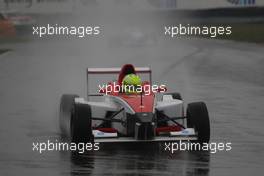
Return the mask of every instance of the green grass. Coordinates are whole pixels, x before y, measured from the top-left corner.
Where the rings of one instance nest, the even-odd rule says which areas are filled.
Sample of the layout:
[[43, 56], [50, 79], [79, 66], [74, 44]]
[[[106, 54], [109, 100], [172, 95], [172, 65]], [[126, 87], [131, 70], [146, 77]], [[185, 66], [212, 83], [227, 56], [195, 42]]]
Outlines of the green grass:
[[231, 26], [232, 28], [232, 34], [227, 36], [228, 35], [219, 35], [215, 38], [219, 39], [230, 40], [243, 42], [258, 43], [263, 44], [264, 42], [264, 23], [245, 23], [241, 24], [238, 23], [234, 24], [228, 24], [230, 25], [222, 24], [224, 25], [207, 24], [204, 26], [222, 26], [226, 27], [227, 26]]
[[249, 24], [235, 24], [231, 25], [232, 27], [232, 34], [228, 36], [222, 36], [221, 38], [230, 40], [247, 42], [260, 43], [264, 43], [264, 23], [262, 24], [253, 24], [247, 23]]

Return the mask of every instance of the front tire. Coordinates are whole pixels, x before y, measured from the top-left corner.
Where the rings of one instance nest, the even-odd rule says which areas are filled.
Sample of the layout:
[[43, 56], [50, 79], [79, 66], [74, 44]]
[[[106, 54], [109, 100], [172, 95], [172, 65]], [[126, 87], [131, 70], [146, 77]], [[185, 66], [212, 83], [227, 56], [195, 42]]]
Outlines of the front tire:
[[187, 127], [190, 128], [194, 128], [197, 133], [198, 133], [198, 141], [200, 144], [204, 143], [208, 143], [210, 139], [210, 125], [208, 111], [205, 103], [203, 102], [194, 102], [196, 103], [192, 103], [188, 104], [187, 109]]
[[74, 99], [80, 96], [72, 94], [71, 94], [63, 94], [60, 100], [60, 109], [59, 120], [60, 130], [62, 134], [63, 137], [69, 137], [70, 131], [70, 122], [72, 114], [72, 113], [74, 106]]
[[92, 142], [94, 141], [94, 137], [92, 133], [92, 126], [91, 113], [91, 109], [89, 105], [85, 104], [75, 104], [74, 109], [71, 120], [71, 142], [78, 143], [82, 142], [83, 143]]

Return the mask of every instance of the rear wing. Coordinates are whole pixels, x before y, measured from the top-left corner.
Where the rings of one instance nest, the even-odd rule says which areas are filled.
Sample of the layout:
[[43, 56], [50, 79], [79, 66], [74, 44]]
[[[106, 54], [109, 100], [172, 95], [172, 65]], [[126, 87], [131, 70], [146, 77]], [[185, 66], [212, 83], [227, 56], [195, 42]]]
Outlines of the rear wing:
[[[120, 67], [114, 67], [112, 68], [87, 68], [86, 74], [87, 90], [87, 99], [89, 99], [89, 96], [94, 96], [89, 94], [89, 89], [88, 85], [89, 81], [89, 75], [104, 74], [119, 74], [122, 68]], [[135, 69], [136, 73], [143, 74], [149, 74], [149, 80], [151, 84], [152, 82], [152, 72], [150, 67], [135, 67]]]
[[[113, 67], [115, 68], [87, 68], [87, 75], [90, 74], [119, 74], [121, 70], [121, 68], [117, 67]], [[150, 67], [135, 67], [135, 71], [138, 73], [150, 73], [151, 75], [151, 71]]]

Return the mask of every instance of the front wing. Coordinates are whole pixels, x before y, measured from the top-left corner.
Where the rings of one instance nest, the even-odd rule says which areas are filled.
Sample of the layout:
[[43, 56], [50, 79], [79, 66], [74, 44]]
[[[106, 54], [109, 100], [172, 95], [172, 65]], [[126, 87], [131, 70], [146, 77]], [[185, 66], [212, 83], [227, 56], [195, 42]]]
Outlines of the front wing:
[[119, 143], [138, 142], [164, 142], [183, 141], [190, 141], [197, 140], [197, 135], [194, 130], [193, 128], [187, 128], [183, 130], [176, 132], [170, 132], [166, 135], [155, 136], [153, 139], [145, 140], [138, 140], [132, 137], [118, 137], [118, 134], [116, 133], [107, 133], [96, 130], [93, 130], [94, 138], [94, 142], [99, 143]]

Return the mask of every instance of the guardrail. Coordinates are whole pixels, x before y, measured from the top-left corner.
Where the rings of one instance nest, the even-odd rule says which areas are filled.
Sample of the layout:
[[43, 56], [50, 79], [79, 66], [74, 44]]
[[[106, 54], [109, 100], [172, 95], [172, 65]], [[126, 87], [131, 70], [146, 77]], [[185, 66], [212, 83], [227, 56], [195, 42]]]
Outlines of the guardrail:
[[[200, 10], [223, 9], [236, 9], [254, 7], [264, 7], [264, 0], [133, 0], [127, 1], [105, 0], [92, 0], [99, 6], [103, 6], [110, 9], [120, 8], [124, 8], [127, 6], [128, 8], [138, 10], [138, 9], [159, 10]], [[44, 13], [58, 13], [78, 11], [81, 8], [87, 8], [90, 4], [85, 1], [79, 0], [26, 0], [0, 0], [0, 9], [7, 9], [11, 10], [13, 9], [29, 13], [43, 14]]]

